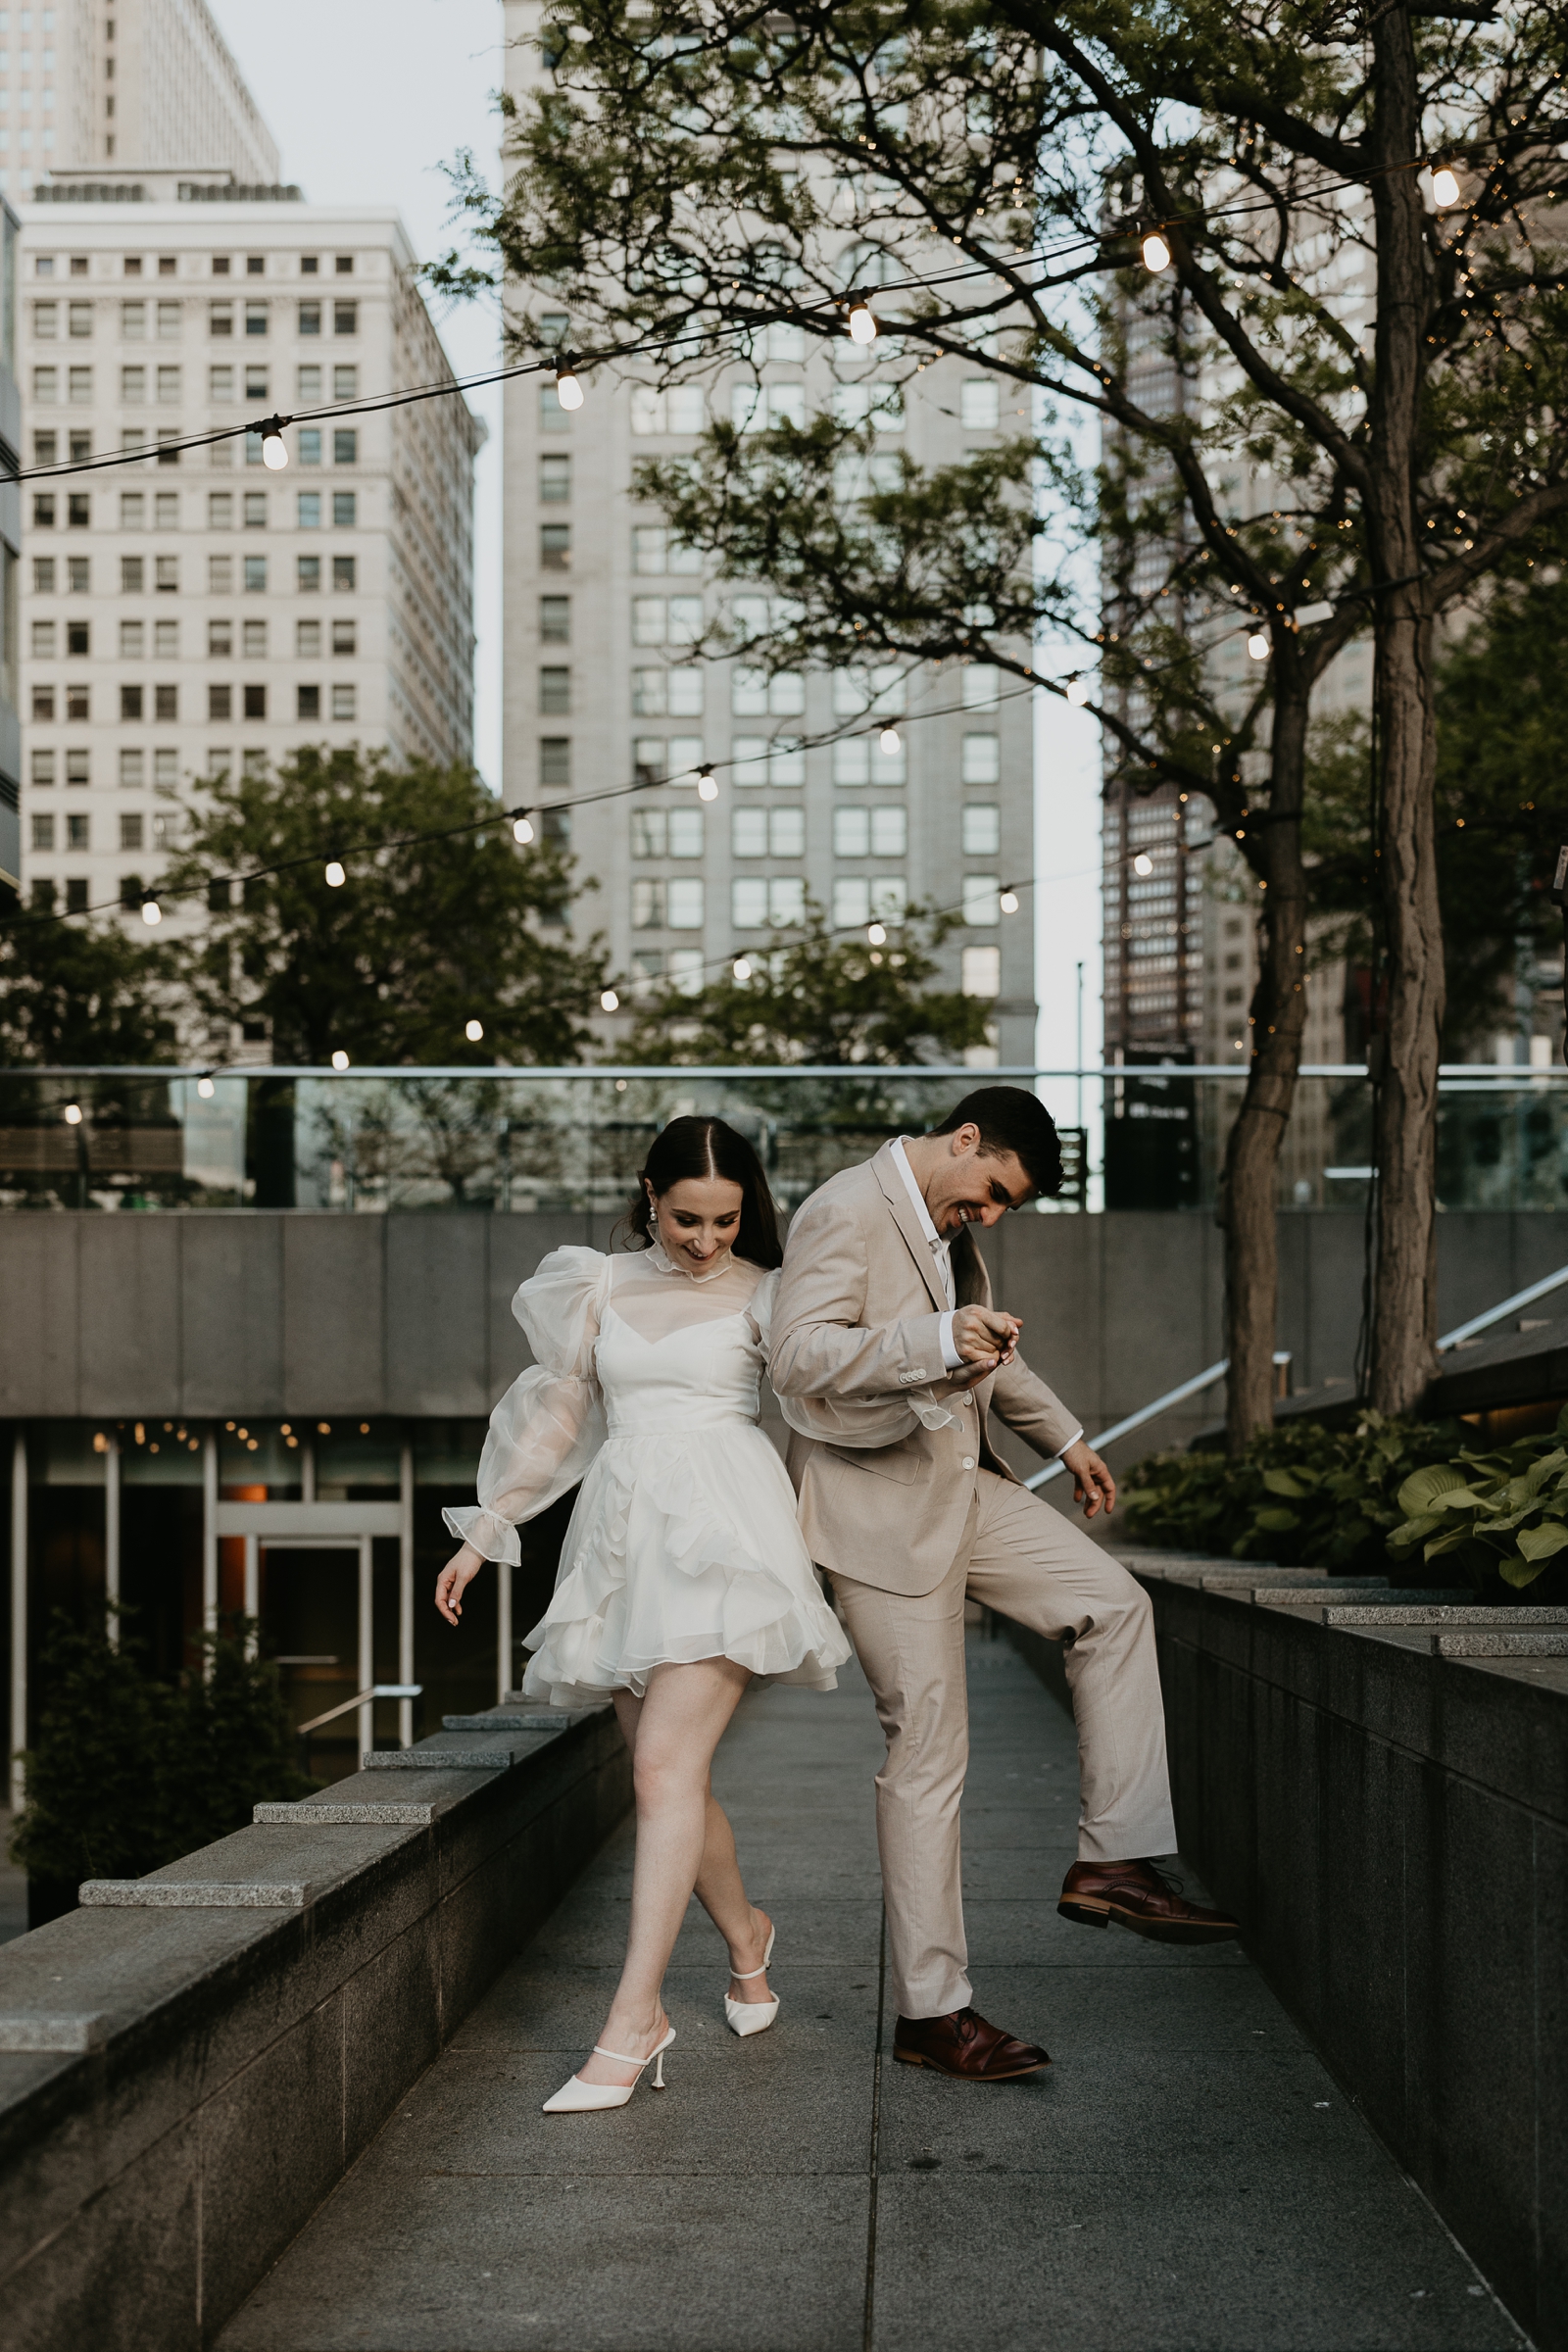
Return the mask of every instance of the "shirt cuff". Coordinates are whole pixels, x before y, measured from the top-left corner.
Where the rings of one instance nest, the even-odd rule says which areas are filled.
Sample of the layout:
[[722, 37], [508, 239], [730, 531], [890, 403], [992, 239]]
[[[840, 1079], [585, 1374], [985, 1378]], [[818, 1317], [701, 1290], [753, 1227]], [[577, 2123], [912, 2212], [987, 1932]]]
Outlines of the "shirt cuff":
[[1055, 1458], [1059, 1459], [1075, 1445], [1084, 1437], [1084, 1431], [1081, 1426], [1071, 1438], [1059, 1447]]
[[939, 1323], [939, 1342], [945, 1371], [952, 1372], [963, 1367], [965, 1360], [954, 1345], [953, 1334], [956, 1310], [950, 1310], [941, 1316]]

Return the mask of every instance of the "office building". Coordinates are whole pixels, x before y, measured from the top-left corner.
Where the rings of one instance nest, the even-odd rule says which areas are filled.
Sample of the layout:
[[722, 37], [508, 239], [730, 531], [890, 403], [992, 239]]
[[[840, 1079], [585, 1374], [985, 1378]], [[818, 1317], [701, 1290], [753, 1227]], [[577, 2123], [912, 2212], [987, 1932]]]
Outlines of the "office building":
[[16, 292], [19, 220], [9, 205], [0, 200], [0, 905], [8, 904], [20, 887], [22, 866], [20, 800], [21, 743], [19, 701], [19, 606], [21, 493], [15, 478], [22, 437], [17, 368], [17, 313]]
[[[484, 432], [460, 394], [373, 414], [353, 413], [365, 398], [452, 374], [415, 278], [416, 258], [392, 210], [307, 206], [295, 191], [254, 190], [221, 172], [103, 168], [93, 181], [47, 181], [23, 208], [21, 331], [26, 465], [39, 467], [145, 448], [139, 463], [26, 484], [27, 552], [22, 608], [25, 746], [24, 856], [26, 892], [36, 904], [85, 907], [121, 899], [132, 909], [180, 835], [190, 795], [202, 778], [275, 761], [303, 743], [385, 747], [393, 760], [466, 761], [472, 750], [472, 462]], [[297, 411], [322, 412], [286, 430], [287, 470], [269, 471], [247, 421]], [[214, 429], [235, 436], [180, 453], [180, 439]], [[185, 906], [170, 918], [199, 925], [203, 910]]]
[[208, 174], [222, 166], [243, 185], [271, 186], [278, 180], [278, 151], [204, 0], [57, 0], [45, 8], [0, 8], [0, 192], [25, 197], [52, 172], [93, 172], [103, 166], [177, 167], [197, 162]]

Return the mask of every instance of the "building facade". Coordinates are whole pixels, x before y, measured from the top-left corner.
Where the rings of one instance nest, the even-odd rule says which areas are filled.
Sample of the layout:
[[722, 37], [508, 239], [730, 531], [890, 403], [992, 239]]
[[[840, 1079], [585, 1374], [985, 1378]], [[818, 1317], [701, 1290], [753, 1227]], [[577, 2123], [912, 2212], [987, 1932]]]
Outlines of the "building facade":
[[[394, 760], [464, 761], [472, 756], [472, 462], [484, 431], [459, 395], [334, 421], [333, 408], [452, 375], [415, 279], [415, 254], [390, 209], [312, 207], [279, 190], [258, 195], [225, 172], [103, 169], [93, 181], [46, 182], [23, 210], [20, 334], [26, 466], [47, 467], [145, 448], [137, 463], [28, 482], [22, 633], [25, 756], [23, 856], [26, 895], [41, 907], [135, 906], [180, 835], [190, 796], [206, 778], [272, 763], [303, 743], [384, 747]], [[180, 453], [180, 438], [301, 410], [325, 412], [286, 430], [287, 470], [267, 470], [255, 433]], [[170, 919], [196, 926], [204, 910], [187, 906]]]
[[[508, 802], [534, 804], [599, 888], [574, 902], [573, 929], [608, 934], [615, 968], [637, 987], [672, 980], [690, 988], [778, 942], [814, 903], [841, 932], [898, 922], [907, 906], [953, 908], [964, 921], [942, 951], [942, 980], [990, 1001], [990, 1040], [974, 1060], [1034, 1060], [1032, 696], [988, 666], [890, 664], [871, 672], [763, 676], [738, 660], [693, 658], [692, 647], [720, 620], [741, 638], [767, 624], [763, 594], [711, 576], [634, 494], [637, 462], [688, 453], [713, 414], [753, 430], [827, 407], [877, 425], [880, 454], [906, 450], [922, 466], [951, 463], [1021, 426], [983, 363], [938, 362], [898, 397], [889, 362], [845, 340], [827, 349], [800, 328], [774, 325], [747, 357], [670, 388], [605, 370], [586, 374], [584, 406], [563, 411], [548, 378], [520, 377], [506, 390], [504, 768]], [[509, 87], [522, 98], [540, 75], [536, 0], [508, 0]], [[712, 762], [719, 797], [706, 806], [695, 791], [700, 763]], [[545, 306], [548, 339], [569, 345], [573, 321]], [[1016, 914], [999, 909], [1008, 885], [1021, 894]]]
[[19, 220], [9, 205], [0, 200], [0, 905], [8, 903], [21, 887], [21, 743], [19, 659], [21, 538], [21, 491], [16, 479], [22, 443], [21, 407], [17, 375], [17, 289]]
[[278, 151], [204, 0], [57, 0], [53, 7], [0, 10], [0, 193], [26, 197], [52, 172], [85, 172], [107, 165], [225, 167], [241, 184], [273, 185], [278, 179]]

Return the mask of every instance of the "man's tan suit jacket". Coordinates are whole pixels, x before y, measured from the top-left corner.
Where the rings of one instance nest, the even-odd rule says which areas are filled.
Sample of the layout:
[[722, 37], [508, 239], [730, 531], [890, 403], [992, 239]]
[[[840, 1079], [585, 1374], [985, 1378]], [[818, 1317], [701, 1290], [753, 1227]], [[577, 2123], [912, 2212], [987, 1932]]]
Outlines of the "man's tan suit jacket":
[[[787, 1457], [808, 1547], [818, 1565], [879, 1589], [910, 1596], [931, 1592], [951, 1567], [962, 1543], [979, 1469], [1014, 1477], [987, 1442], [991, 1409], [1043, 1454], [1054, 1456], [1073, 1439], [1081, 1425], [1019, 1358], [969, 1390], [955, 1388], [943, 1367], [939, 1324], [949, 1305], [942, 1277], [889, 1146], [871, 1160], [839, 1173], [807, 1200], [792, 1222], [771, 1327], [769, 1375], [791, 1432]], [[957, 1304], [990, 1304], [989, 1276], [967, 1229], [951, 1247]]]

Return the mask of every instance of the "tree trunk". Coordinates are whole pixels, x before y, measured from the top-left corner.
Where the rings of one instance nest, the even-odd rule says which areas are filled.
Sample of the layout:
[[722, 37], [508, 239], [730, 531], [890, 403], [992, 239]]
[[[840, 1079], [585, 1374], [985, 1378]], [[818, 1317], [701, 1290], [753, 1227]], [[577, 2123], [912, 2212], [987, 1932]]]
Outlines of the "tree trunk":
[[1263, 883], [1263, 953], [1252, 1004], [1247, 1090], [1227, 1146], [1222, 1213], [1226, 1242], [1227, 1444], [1233, 1454], [1273, 1422], [1277, 1298], [1277, 1171], [1280, 1150], [1293, 1107], [1306, 1009], [1304, 984], [1307, 890], [1299, 844], [1310, 680], [1290, 643], [1276, 644], [1268, 820], [1247, 835], [1250, 865]]
[[1377, 598], [1374, 689], [1379, 773], [1373, 778], [1376, 889], [1389, 975], [1387, 1025], [1370, 1049], [1377, 1089], [1374, 1148], [1378, 1192], [1370, 1398], [1385, 1413], [1411, 1411], [1436, 1370], [1436, 1125], [1445, 978], [1435, 853], [1435, 725], [1431, 621], [1425, 607], [1414, 497], [1428, 268], [1415, 166], [1421, 154], [1414, 56], [1408, 16], [1398, 8], [1377, 18], [1373, 33], [1377, 89], [1371, 189], [1376, 221], [1378, 281], [1376, 372], [1370, 415], [1369, 542], [1374, 581], [1389, 584]]

